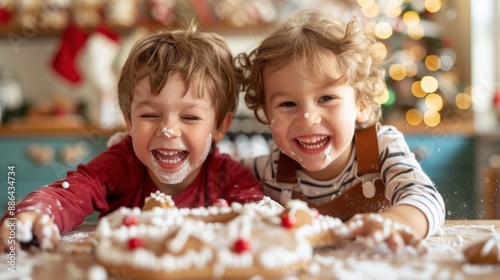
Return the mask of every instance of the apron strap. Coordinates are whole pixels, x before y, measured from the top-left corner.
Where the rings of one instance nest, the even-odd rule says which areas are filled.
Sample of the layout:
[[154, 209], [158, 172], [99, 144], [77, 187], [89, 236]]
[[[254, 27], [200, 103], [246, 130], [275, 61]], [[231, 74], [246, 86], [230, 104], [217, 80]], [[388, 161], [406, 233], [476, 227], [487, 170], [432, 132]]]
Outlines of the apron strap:
[[277, 169], [276, 180], [279, 183], [285, 183], [292, 184], [297, 183], [297, 179], [295, 175], [295, 173], [298, 168], [298, 163], [294, 160], [292, 159], [288, 156], [281, 152], [280, 152]]
[[355, 134], [355, 143], [357, 159], [358, 167], [358, 175], [362, 175], [372, 173], [376, 173], [381, 171], [381, 166], [379, 156], [379, 151], [377, 133], [377, 125], [373, 125], [364, 129], [357, 130]]

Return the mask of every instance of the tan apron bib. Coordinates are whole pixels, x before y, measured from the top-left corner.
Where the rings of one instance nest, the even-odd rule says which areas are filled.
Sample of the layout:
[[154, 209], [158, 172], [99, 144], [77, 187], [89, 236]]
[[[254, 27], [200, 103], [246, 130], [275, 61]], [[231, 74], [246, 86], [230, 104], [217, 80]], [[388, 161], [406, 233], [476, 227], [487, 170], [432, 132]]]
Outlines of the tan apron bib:
[[379, 157], [377, 132], [376, 125], [355, 132], [355, 143], [358, 167], [358, 177], [362, 181], [336, 197], [329, 201], [321, 203], [315, 203], [309, 200], [302, 194], [292, 189], [300, 183], [295, 176], [295, 172], [298, 167], [298, 163], [289, 157], [282, 153], [280, 154], [276, 179], [278, 185], [282, 187], [282, 199], [290, 198], [303, 200], [311, 207], [316, 208], [321, 214], [341, 218], [344, 222], [359, 213], [372, 213], [384, 211], [389, 208], [390, 202], [384, 195], [385, 187], [380, 178], [380, 173], [381, 169]]

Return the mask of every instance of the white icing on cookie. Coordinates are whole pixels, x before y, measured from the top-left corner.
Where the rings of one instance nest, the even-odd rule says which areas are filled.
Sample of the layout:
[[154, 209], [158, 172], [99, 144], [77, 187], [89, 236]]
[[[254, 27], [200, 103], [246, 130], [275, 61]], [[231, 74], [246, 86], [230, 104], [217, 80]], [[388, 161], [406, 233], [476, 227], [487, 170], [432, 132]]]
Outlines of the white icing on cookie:
[[163, 203], [167, 205], [175, 205], [174, 201], [172, 200], [171, 196], [167, 195], [166, 194], [159, 191], [154, 192], [156, 193], [151, 193], [150, 197], [145, 198], [145, 202], [147, 202], [151, 199], [155, 200], [161, 203]]
[[500, 236], [496, 235], [495, 236], [487, 240], [482, 247], [480, 252], [480, 256], [484, 257], [490, 255], [494, 250], [496, 247], [497, 251], [496, 259], [500, 264]]
[[[96, 231], [97, 239], [96, 256], [101, 262], [119, 266], [127, 265], [142, 271], [153, 271], [164, 273], [197, 269], [210, 266], [212, 275], [207, 277], [223, 277], [227, 270], [251, 271], [257, 266], [265, 270], [274, 270], [285, 269], [312, 260], [313, 248], [307, 237], [336, 228], [342, 224], [341, 219], [320, 215], [313, 209], [309, 208], [305, 202], [292, 200], [285, 209], [294, 213], [300, 209], [311, 215], [312, 222], [293, 229], [283, 227], [279, 216], [283, 211], [282, 206], [278, 207], [267, 198], [260, 202], [244, 204], [234, 203], [227, 205], [192, 208], [165, 208], [155, 207], [147, 212], [137, 208], [121, 208], [101, 219]], [[144, 247], [129, 249], [129, 241], [134, 238], [139, 238], [145, 242]], [[205, 222], [204, 218], [223, 216], [228, 214], [234, 215], [221, 222]], [[135, 214], [138, 224], [123, 225], [124, 218]], [[236, 246], [242, 242], [247, 245], [241, 247]], [[159, 199], [156, 195], [149, 199]]]

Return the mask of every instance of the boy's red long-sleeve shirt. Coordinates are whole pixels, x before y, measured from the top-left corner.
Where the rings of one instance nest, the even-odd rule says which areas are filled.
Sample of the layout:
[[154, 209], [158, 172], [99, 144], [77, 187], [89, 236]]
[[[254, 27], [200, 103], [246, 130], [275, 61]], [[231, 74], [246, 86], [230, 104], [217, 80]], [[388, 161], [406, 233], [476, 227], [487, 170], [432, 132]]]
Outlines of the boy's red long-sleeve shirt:
[[[97, 156], [87, 164], [80, 164], [76, 170], [68, 171], [67, 177], [34, 191], [16, 205], [16, 213], [23, 211], [38, 211], [49, 215], [62, 233], [67, 232], [83, 222], [85, 217], [98, 210], [103, 216], [123, 206], [130, 207], [142, 207], [145, 199], [158, 189], [148, 174], [147, 168], [136, 156], [133, 150], [131, 137], [127, 136], [120, 142]], [[253, 177], [251, 171], [232, 159], [227, 154], [220, 154], [217, 150], [209, 154], [200, 172], [193, 182], [181, 193], [172, 198], [178, 208], [208, 206], [221, 197], [229, 202], [242, 202], [257, 201], [263, 198], [261, 183]], [[61, 186], [65, 181], [69, 183], [69, 188], [65, 189]], [[10, 217], [6, 213], [2, 220]]]

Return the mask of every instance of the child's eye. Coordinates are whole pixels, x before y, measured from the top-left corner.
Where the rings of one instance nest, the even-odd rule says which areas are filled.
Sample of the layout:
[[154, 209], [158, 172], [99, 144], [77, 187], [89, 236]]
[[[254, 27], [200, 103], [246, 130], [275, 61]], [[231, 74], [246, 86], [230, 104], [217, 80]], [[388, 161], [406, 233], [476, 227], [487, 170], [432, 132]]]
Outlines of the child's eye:
[[180, 117], [184, 120], [191, 121], [196, 121], [201, 120], [201, 118], [196, 116], [188, 115]]
[[293, 107], [297, 105], [293, 102], [289, 101], [285, 102], [283, 102], [278, 105], [278, 107]]
[[158, 117], [157, 116], [156, 114], [146, 113], [144, 114], [142, 114], [138, 117], [146, 119]]
[[327, 102], [332, 100], [335, 98], [331, 96], [321, 96], [318, 100], [319, 103]]

